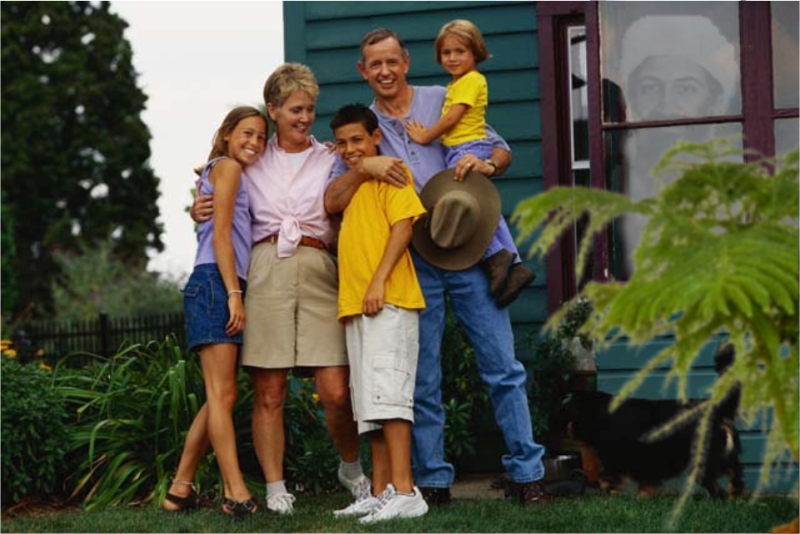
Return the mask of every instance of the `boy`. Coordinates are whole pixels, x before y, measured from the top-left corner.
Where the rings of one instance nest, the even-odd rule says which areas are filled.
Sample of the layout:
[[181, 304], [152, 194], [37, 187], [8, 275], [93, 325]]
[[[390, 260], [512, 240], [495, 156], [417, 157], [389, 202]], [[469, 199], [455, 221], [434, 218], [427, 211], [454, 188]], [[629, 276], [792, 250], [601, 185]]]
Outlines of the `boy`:
[[[363, 515], [359, 522], [371, 523], [395, 517], [417, 517], [425, 514], [429, 508], [411, 475], [411, 428], [413, 421], [413, 401], [418, 353], [418, 313], [425, 305], [408, 248], [412, 233], [412, 223], [426, 211], [416, 194], [410, 174], [407, 186], [399, 188], [377, 180], [368, 180], [361, 184], [344, 212], [338, 247], [339, 277], [338, 317], [345, 325], [354, 416], [360, 433], [370, 436], [373, 478], [371, 494], [334, 513], [337, 517]], [[338, 155], [349, 168], [357, 167], [363, 158], [377, 155], [381, 136], [376, 115], [366, 106], [354, 104], [341, 107], [332, 118], [331, 126]]]

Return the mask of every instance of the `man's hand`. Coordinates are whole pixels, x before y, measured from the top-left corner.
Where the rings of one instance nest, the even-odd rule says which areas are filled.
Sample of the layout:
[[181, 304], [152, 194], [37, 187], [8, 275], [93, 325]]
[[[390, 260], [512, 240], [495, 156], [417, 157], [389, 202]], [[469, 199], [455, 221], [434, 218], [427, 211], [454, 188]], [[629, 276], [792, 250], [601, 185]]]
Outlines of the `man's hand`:
[[374, 179], [384, 181], [396, 187], [402, 187], [407, 184], [408, 178], [402, 159], [386, 156], [374, 156], [365, 158], [360, 162], [360, 170]]
[[213, 215], [213, 196], [206, 194], [204, 195], [196, 195], [190, 210], [190, 214], [193, 221], [199, 223], [207, 221], [211, 219]]
[[489, 164], [472, 154], [467, 153], [456, 163], [455, 168], [454, 179], [457, 181], [463, 181], [468, 172], [475, 171], [490, 177], [495, 174], [496, 169]]

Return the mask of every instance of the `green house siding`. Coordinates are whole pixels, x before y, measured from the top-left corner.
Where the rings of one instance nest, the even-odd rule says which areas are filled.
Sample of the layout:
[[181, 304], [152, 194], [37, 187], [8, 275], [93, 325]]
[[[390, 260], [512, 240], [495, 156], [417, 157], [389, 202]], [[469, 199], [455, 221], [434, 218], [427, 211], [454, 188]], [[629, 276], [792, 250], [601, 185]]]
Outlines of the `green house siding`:
[[[479, 66], [488, 79], [490, 92], [487, 120], [511, 145], [514, 161], [508, 171], [495, 181], [503, 201], [503, 212], [508, 217], [520, 201], [543, 191], [540, 106], [539, 49], [535, 3], [531, 2], [284, 2], [285, 59], [289, 61], [306, 63], [315, 73], [321, 88], [314, 133], [319, 140], [330, 139], [329, 122], [334, 111], [344, 103], [373, 101], [372, 93], [356, 70], [361, 36], [374, 29], [385, 26], [396, 31], [405, 39], [411, 58], [409, 82], [418, 85], [447, 84], [449, 77], [434, 60], [433, 42], [440, 27], [449, 20], [463, 17], [480, 26], [493, 57]], [[546, 288], [547, 281], [543, 261], [525, 260], [538, 277], [509, 308], [518, 342], [518, 357], [525, 363], [531, 358], [527, 340], [547, 321]], [[669, 339], [655, 341], [636, 353], [619, 343], [597, 357], [599, 389], [615, 393]], [[742, 431], [743, 457], [746, 463], [747, 488], [755, 488], [765, 440], [759, 423]], [[706, 388], [714, 381], [713, 357], [715, 345], [704, 351], [690, 377], [689, 394], [704, 397]], [[663, 388], [662, 372], [647, 380], [637, 392], [637, 396], [659, 398], [674, 397], [674, 387]], [[773, 490], [789, 490], [797, 480], [797, 465], [775, 470], [783, 477], [767, 487]], [[519, 247], [523, 254], [528, 250], [531, 240]]]
[[[539, 102], [538, 50], [535, 3], [529, 2], [284, 2], [285, 60], [306, 63], [314, 72], [321, 87], [314, 133], [318, 139], [330, 139], [328, 124], [335, 110], [345, 103], [356, 102], [371, 103], [372, 92], [357, 72], [360, 40], [366, 33], [379, 27], [386, 27], [398, 32], [406, 42], [411, 58], [409, 82], [418, 85], [445, 85], [450, 77], [435, 60], [433, 42], [441, 26], [449, 20], [462, 17], [474, 21], [481, 29], [493, 57], [479, 66], [489, 81], [490, 99], [486, 120], [510, 143], [514, 159], [512, 166], [496, 183], [503, 202], [503, 212], [508, 217], [520, 201], [540, 192], [543, 188]], [[541, 261], [528, 261], [528, 265], [537, 275], [536, 281], [509, 307], [516, 330], [522, 334], [538, 330], [546, 319], [545, 269]], [[528, 353], [521, 347], [520, 358], [525, 359]]]

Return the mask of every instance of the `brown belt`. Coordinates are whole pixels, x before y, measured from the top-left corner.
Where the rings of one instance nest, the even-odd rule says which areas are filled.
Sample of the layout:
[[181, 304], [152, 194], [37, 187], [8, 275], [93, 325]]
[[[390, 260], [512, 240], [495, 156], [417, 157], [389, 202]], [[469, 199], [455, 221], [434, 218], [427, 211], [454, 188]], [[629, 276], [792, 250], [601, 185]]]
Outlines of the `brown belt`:
[[[303, 235], [300, 240], [299, 245], [303, 246], [307, 246], [323, 250], [327, 250], [325, 244], [320, 240], [316, 238], [308, 236]], [[254, 245], [265, 243], [276, 243], [278, 238], [278, 234], [274, 234], [257, 241]]]

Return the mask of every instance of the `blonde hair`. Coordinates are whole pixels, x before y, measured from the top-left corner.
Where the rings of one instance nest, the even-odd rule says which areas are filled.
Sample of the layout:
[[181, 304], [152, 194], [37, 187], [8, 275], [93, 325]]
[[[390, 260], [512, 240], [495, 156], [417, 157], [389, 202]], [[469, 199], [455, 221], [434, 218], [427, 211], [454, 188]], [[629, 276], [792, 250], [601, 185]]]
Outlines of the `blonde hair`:
[[222, 123], [215, 133], [212, 142], [212, 148], [207, 159], [209, 161], [218, 157], [227, 156], [228, 152], [228, 143], [225, 139], [236, 127], [241, 120], [255, 116], [261, 117], [265, 122], [267, 136], [269, 132], [269, 124], [264, 114], [259, 110], [251, 106], [238, 106], [231, 110], [225, 117]]
[[452, 36], [471, 49], [476, 64], [481, 62], [491, 57], [491, 55], [488, 51], [482, 34], [478, 27], [470, 21], [463, 19], [456, 19], [445, 24], [440, 30], [435, 41], [435, 59], [437, 63], [441, 64], [441, 51], [444, 39], [448, 36]]
[[265, 83], [263, 91], [264, 102], [267, 107], [271, 104], [276, 107], [280, 107], [289, 97], [292, 94], [297, 91], [306, 91], [315, 101], [319, 93], [319, 86], [313, 73], [309, 67], [305, 65], [297, 63], [286, 63], [276, 68]]

